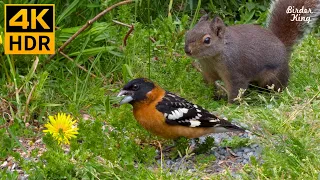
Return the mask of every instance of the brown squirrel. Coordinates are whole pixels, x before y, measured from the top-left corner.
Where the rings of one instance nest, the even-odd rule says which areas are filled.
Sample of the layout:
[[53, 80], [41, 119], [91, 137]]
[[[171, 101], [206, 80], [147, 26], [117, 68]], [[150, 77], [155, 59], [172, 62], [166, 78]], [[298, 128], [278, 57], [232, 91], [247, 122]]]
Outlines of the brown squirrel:
[[272, 3], [270, 10], [268, 28], [266, 29], [260, 26], [247, 24], [243, 25], [235, 25], [227, 27], [219, 16], [210, 21], [208, 15], [202, 16], [194, 28], [188, 31], [185, 38], [185, 51], [188, 56], [198, 59], [202, 68], [202, 73], [205, 79], [209, 83], [214, 83], [218, 80], [223, 80], [228, 96], [228, 102], [233, 103], [239, 92], [240, 88], [244, 89], [248, 88], [249, 83], [255, 83], [260, 87], [265, 88], [268, 86], [273, 86], [275, 90], [281, 90], [287, 86], [289, 77], [289, 60], [293, 45], [299, 41], [308, 30], [307, 26], [312, 24], [319, 19], [320, 13], [320, 0], [277, 0]]

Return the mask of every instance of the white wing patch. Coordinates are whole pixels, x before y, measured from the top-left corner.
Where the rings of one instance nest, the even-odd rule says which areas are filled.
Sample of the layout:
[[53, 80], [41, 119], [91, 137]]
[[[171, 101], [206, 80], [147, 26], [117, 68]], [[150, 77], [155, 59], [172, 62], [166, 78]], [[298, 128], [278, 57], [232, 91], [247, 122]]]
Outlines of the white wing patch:
[[213, 119], [209, 120], [209, 122], [219, 122], [221, 120], [217, 119]]
[[196, 117], [195, 115], [195, 119], [200, 119], [202, 116], [199, 112]]
[[168, 93], [167, 95], [173, 97], [177, 97], [175, 95], [171, 94]]
[[190, 123], [190, 127], [196, 127], [200, 126], [201, 122], [197, 120], [191, 120]]
[[180, 118], [184, 116], [182, 115], [188, 112], [188, 109], [186, 108], [178, 108], [178, 109], [171, 112], [172, 113], [168, 115], [168, 119], [173, 120], [179, 119]]
[[186, 108], [180, 108], [177, 110], [179, 110], [183, 113], [187, 113], [188, 111], [188, 109]]

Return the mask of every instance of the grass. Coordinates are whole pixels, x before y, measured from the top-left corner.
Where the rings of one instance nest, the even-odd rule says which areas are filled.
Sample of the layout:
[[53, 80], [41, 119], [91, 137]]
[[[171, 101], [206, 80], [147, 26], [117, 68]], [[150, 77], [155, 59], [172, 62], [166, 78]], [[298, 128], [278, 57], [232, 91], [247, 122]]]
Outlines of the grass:
[[[252, 130], [262, 135], [255, 140], [263, 147], [263, 163], [253, 161], [238, 172], [242, 179], [318, 179], [320, 172], [320, 120], [319, 116], [320, 112], [320, 68], [319, 64], [320, 54], [319, 27], [295, 47], [290, 64], [291, 76], [288, 88], [283, 93], [261, 93], [251, 90], [243, 99], [240, 105], [228, 105], [225, 100], [216, 101], [212, 99], [212, 89], [203, 82], [201, 74], [192, 67], [193, 60], [187, 57], [183, 51], [184, 32], [188, 29], [192, 19], [188, 16], [187, 5], [183, 11], [172, 12], [172, 16], [168, 17], [165, 7], [161, 7], [157, 12], [150, 12], [153, 18], [151, 24], [145, 24], [149, 20], [144, 19], [146, 12], [139, 12], [135, 10], [138, 5], [132, 4], [114, 10], [83, 33], [66, 48], [65, 53], [98, 77], [93, 79], [88, 73], [82, 71], [73, 63], [59, 55], [44, 65], [47, 56], [39, 55], [39, 65], [34, 72], [32, 66], [35, 61], [35, 56], [0, 55], [1, 112], [0, 126], [10, 117], [14, 118], [14, 123], [9, 127], [0, 129], [0, 164], [11, 155], [31, 179], [183, 179], [208, 178], [233, 179], [230, 172], [219, 174], [203, 174], [203, 166], [208, 166], [215, 158], [211, 156], [196, 155], [198, 169], [194, 172], [182, 170], [171, 172], [155, 160], [158, 140], [164, 145], [171, 145], [172, 141], [162, 139], [154, 136], [146, 131], [134, 120], [130, 106], [114, 107], [118, 100], [115, 96], [126, 82], [133, 78], [142, 77], [149, 77], [164, 88], [208, 109], [245, 124]], [[68, 3], [56, 2], [58, 26], [57, 35], [57, 48], [89, 19], [106, 7], [116, 1], [110, 1], [107, 5], [96, 0], [86, 4], [81, 1]], [[70, 150], [66, 152], [64, 147], [59, 146], [51, 137], [42, 133], [43, 125], [48, 121], [47, 116], [58, 112], [65, 112], [71, 114], [78, 120], [79, 134], [77, 139], [72, 140]], [[47, 149], [37, 161], [24, 159], [16, 149], [24, 151], [24, 147], [17, 139], [28, 138], [31, 143], [42, 137]], [[135, 27], [133, 34], [128, 38], [128, 45], [123, 47], [122, 41], [129, 28], [113, 24], [112, 18], [129, 24], [133, 23]], [[0, 174], [1, 179], [16, 179], [17, 173], [1, 169]], [[30, 155], [30, 159], [38, 157], [39, 148], [35, 148]], [[155, 39], [156, 43], [150, 43], [149, 35]], [[1, 21], [0, 31], [3, 32], [3, 22]], [[148, 4], [143, 4], [140, 8], [146, 8]], [[0, 44], [0, 52], [4, 48]]]

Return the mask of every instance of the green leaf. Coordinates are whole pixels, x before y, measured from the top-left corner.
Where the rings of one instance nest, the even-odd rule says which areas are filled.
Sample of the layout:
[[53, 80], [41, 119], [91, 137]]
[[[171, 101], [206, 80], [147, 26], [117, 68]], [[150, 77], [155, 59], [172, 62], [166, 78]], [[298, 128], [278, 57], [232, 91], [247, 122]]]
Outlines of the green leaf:
[[73, 12], [77, 9], [76, 8], [79, 4], [80, 0], [74, 0], [71, 4], [67, 6], [67, 7], [58, 17], [56, 23], [56, 25], [59, 25], [61, 21], [67, 17]]
[[69, 54], [69, 56], [76, 56], [80, 54], [81, 53], [83, 54], [81, 55], [95, 55], [101, 52], [110, 52], [115, 49], [117, 48], [114, 46], [105, 46], [103, 47], [99, 47], [87, 49], [85, 49], [81, 52], [80, 51], [74, 52]]

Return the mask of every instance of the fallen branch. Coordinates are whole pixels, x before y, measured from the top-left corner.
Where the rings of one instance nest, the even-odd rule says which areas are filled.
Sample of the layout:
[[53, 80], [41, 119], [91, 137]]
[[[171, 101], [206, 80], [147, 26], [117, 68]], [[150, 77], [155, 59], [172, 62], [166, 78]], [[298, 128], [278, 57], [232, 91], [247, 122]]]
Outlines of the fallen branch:
[[59, 48], [58, 49], [55, 54], [53, 54], [48, 58], [44, 64], [45, 64], [53, 58], [54, 58], [58, 51], [59, 52], [60, 52], [69, 44], [82, 32], [86, 29], [92, 24], [104, 15], [113, 9], [118, 6], [127, 4], [135, 1], [133, 0], [126, 0], [121, 2], [120, 2], [109, 7], [103, 11], [101, 12], [96, 16], [92, 19], [88, 21], [87, 22], [84, 26], [83, 26], [73, 35]]
[[131, 25], [130, 29], [125, 36], [123, 40], [124, 47], [125, 46], [127, 45], [127, 40], [132, 31], [134, 30], [134, 27], [135, 26]]
[[[61, 51], [59, 53], [72, 62], [74, 62], [74, 60], [70, 57]], [[76, 66], [86, 72], [88, 72], [88, 70], [82, 66], [76, 63]], [[95, 78], [98, 77], [96, 75], [90, 72], [90, 75]]]

